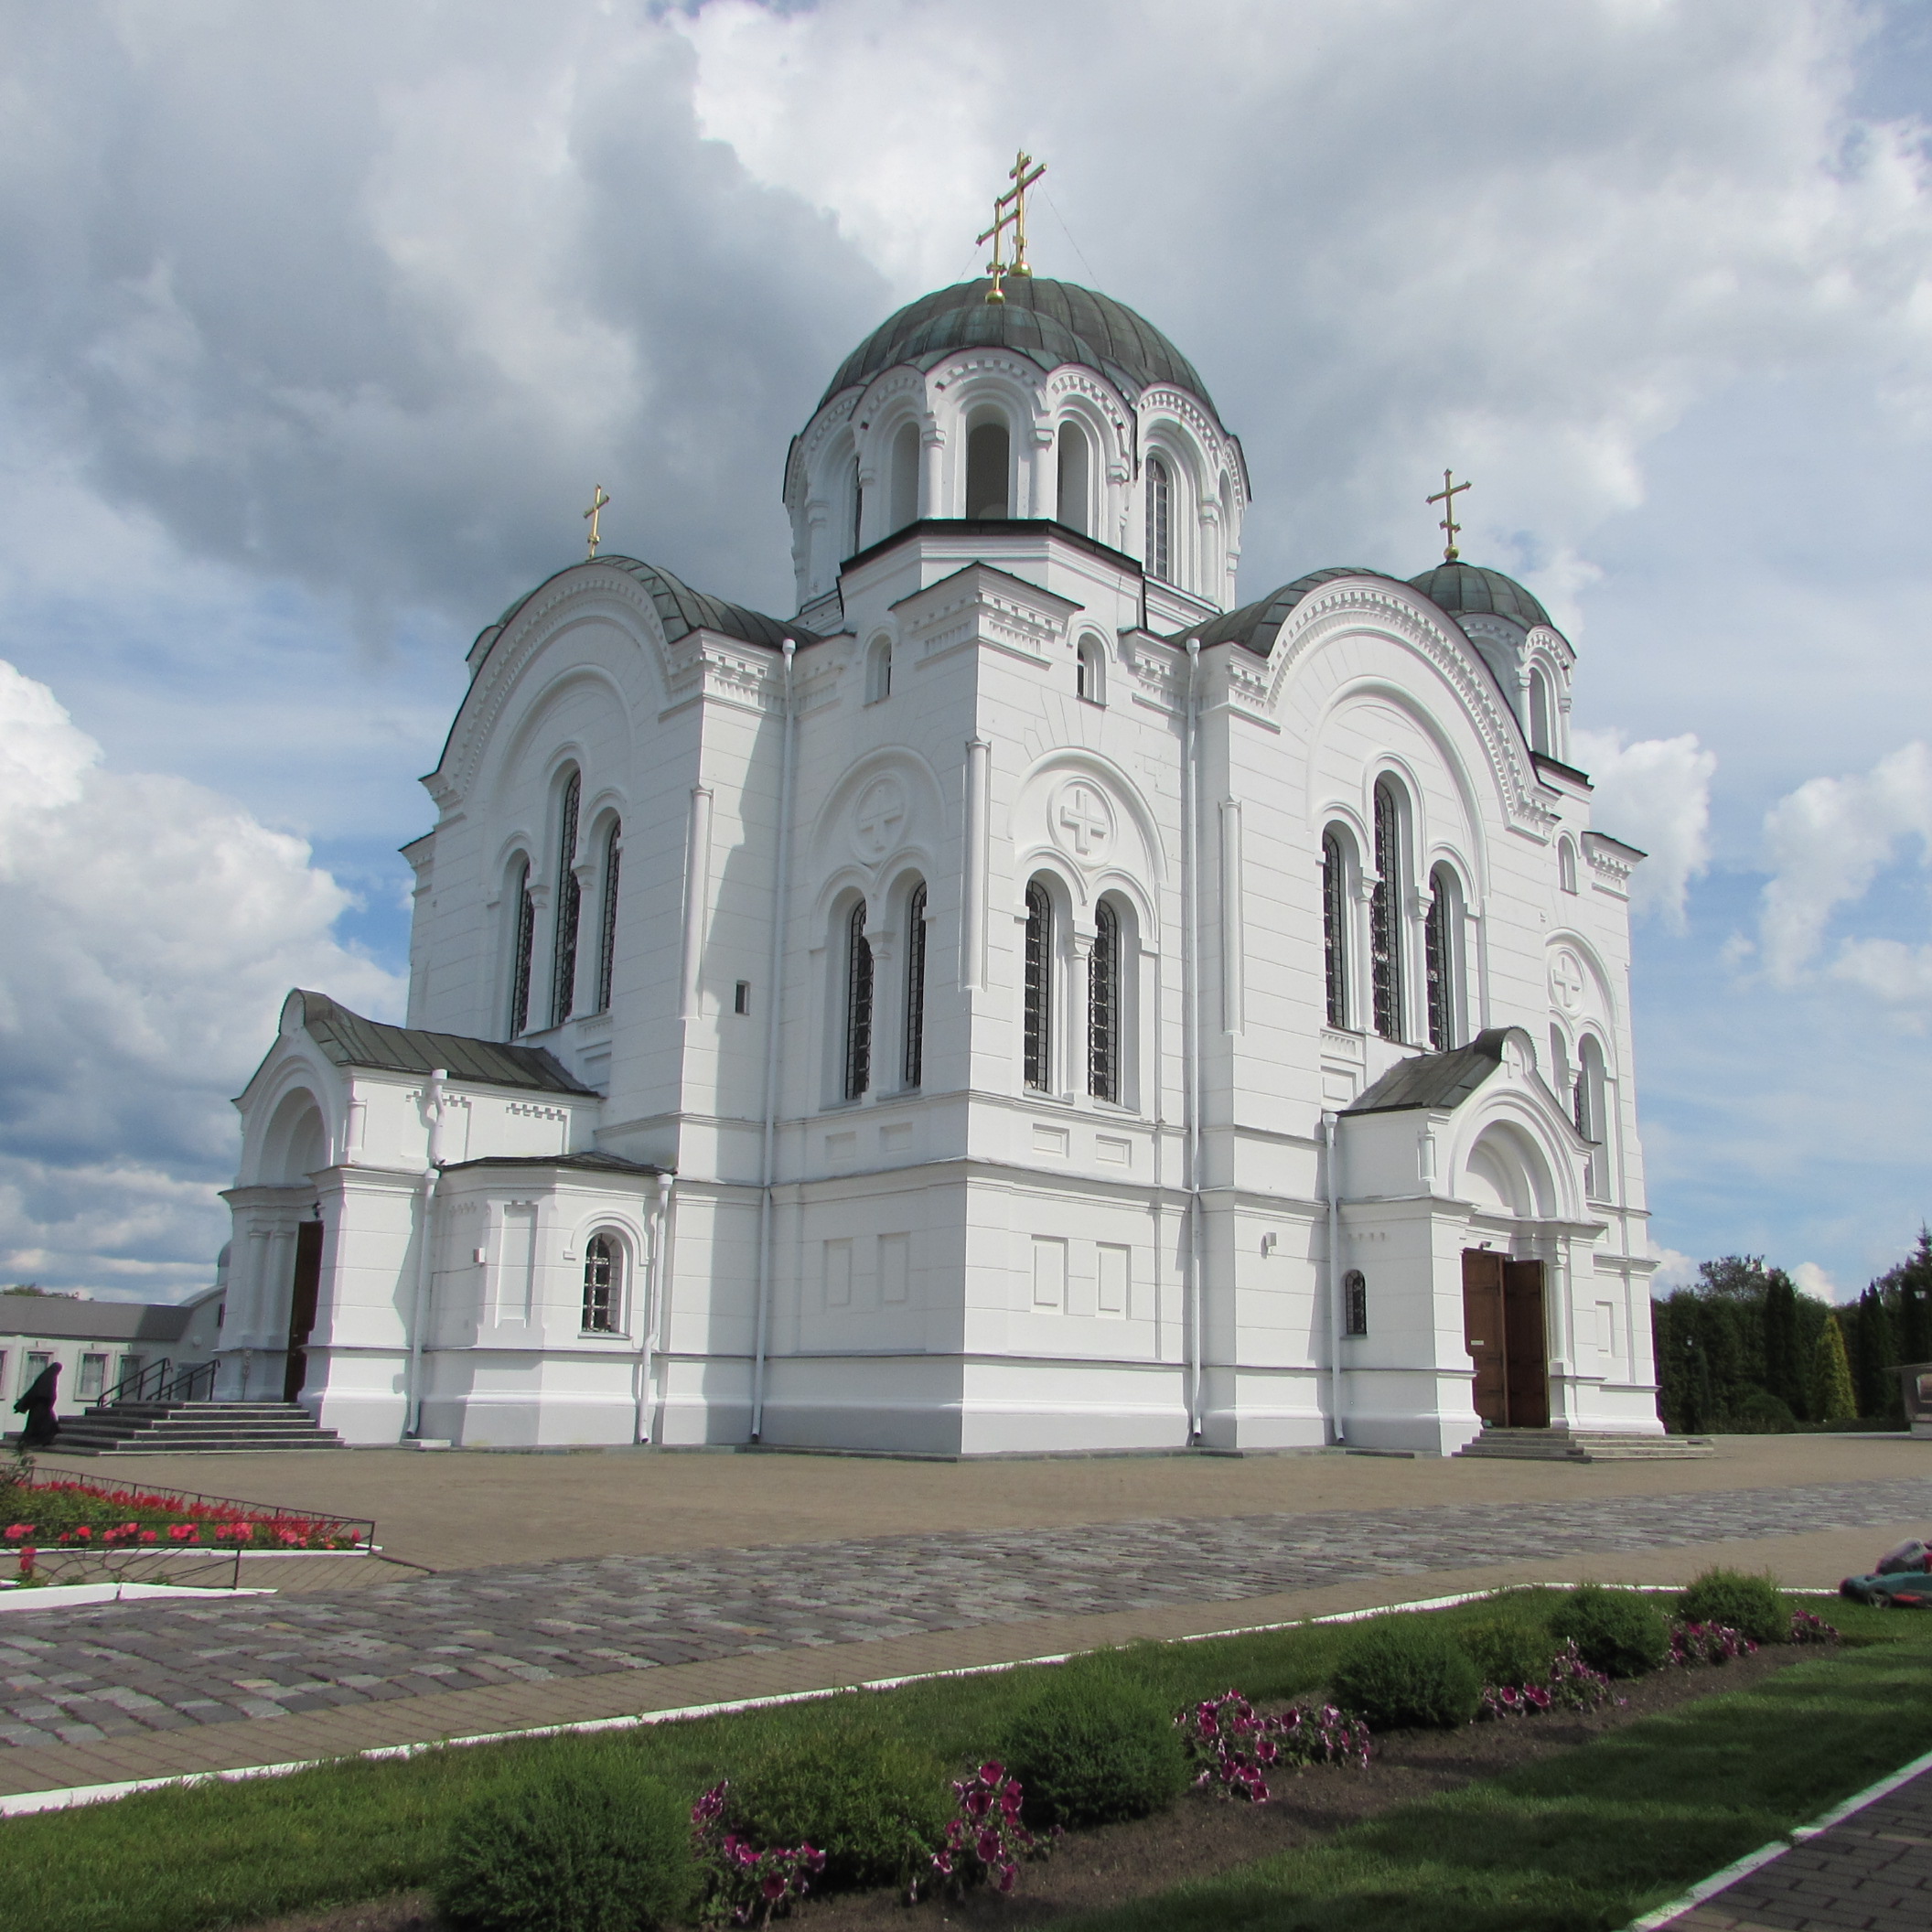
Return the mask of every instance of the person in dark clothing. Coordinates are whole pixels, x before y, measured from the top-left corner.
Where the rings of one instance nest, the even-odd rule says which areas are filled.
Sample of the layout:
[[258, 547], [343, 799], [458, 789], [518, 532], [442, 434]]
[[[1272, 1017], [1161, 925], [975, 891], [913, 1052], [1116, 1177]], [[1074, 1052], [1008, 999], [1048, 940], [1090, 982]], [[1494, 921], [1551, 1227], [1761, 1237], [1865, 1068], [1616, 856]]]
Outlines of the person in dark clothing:
[[60, 1364], [56, 1361], [45, 1368], [14, 1404], [15, 1412], [26, 1414], [27, 1420], [19, 1440], [19, 1446], [24, 1449], [47, 1446], [54, 1442], [59, 1433], [59, 1425], [55, 1415]]

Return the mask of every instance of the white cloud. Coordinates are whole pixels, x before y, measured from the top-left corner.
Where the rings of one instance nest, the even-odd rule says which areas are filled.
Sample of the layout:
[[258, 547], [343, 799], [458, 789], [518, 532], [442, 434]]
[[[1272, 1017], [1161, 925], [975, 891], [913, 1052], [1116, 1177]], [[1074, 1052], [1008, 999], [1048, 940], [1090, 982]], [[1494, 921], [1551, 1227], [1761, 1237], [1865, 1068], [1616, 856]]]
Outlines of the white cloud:
[[1815, 1262], [1802, 1261], [1789, 1271], [1794, 1283], [1799, 1292], [1815, 1296], [1829, 1303], [1852, 1299], [1826, 1270]]
[[1682, 929], [1689, 884], [1709, 868], [1710, 785], [1716, 767], [1715, 755], [1701, 747], [1695, 734], [1623, 745], [1621, 733], [1576, 730], [1572, 735], [1572, 756], [1589, 771], [1595, 790], [1591, 819], [1596, 829], [1638, 847], [1649, 855], [1632, 876], [1633, 905], [1637, 913], [1657, 913], [1672, 929]]
[[1692, 1257], [1669, 1247], [1653, 1243], [1652, 1253], [1659, 1264], [1650, 1279], [1650, 1290], [1654, 1296], [1662, 1297], [1680, 1288], [1695, 1286], [1699, 1280], [1699, 1264]]
[[320, 984], [360, 1010], [394, 1014], [400, 982], [332, 936], [349, 898], [296, 838], [268, 829], [228, 799], [177, 777], [113, 771], [47, 687], [0, 662], [0, 1268], [9, 1279], [175, 1288], [207, 1279], [224, 1218], [213, 1191], [231, 1175], [237, 1138], [229, 1103], [272, 1036], [278, 1004], [291, 983]]

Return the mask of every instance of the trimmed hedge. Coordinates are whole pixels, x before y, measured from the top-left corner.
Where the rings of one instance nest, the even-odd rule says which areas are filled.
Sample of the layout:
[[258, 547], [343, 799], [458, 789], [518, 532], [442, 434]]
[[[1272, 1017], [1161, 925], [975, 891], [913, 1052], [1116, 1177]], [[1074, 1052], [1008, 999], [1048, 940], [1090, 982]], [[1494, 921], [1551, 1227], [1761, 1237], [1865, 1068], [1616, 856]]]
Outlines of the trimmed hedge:
[[1372, 1732], [1415, 1727], [1451, 1729], [1473, 1720], [1480, 1701], [1481, 1679], [1468, 1651], [1441, 1625], [1411, 1615], [1393, 1615], [1368, 1622], [1347, 1643], [1334, 1678], [1334, 1697], [1340, 1709], [1366, 1722]]
[[1012, 1720], [997, 1754], [1024, 1789], [1024, 1815], [1029, 1824], [1079, 1828], [1147, 1816], [1170, 1805], [1190, 1780], [1186, 1747], [1166, 1701], [1105, 1665], [1068, 1668], [1056, 1673], [1045, 1692]]
[[1546, 1626], [1501, 1616], [1462, 1626], [1454, 1635], [1473, 1663], [1483, 1684], [1518, 1688], [1546, 1683], [1559, 1646]]
[[1587, 1583], [1572, 1591], [1551, 1617], [1551, 1629], [1559, 1642], [1573, 1639], [1585, 1664], [1614, 1678], [1635, 1678], [1659, 1668], [1669, 1656], [1669, 1630], [1665, 1617], [1647, 1597], [1633, 1591], [1609, 1589]]
[[1726, 1625], [1758, 1644], [1782, 1643], [1789, 1640], [1791, 1615], [1777, 1583], [1768, 1574], [1754, 1575], [1733, 1570], [1712, 1568], [1700, 1574], [1678, 1599], [1678, 1615], [1687, 1622]]

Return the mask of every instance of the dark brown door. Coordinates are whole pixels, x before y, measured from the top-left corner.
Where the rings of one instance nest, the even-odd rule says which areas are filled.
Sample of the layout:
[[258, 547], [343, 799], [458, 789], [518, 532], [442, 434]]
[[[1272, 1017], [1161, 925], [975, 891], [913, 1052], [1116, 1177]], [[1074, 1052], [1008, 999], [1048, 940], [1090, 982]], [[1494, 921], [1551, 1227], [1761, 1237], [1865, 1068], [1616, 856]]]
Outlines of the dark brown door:
[[1540, 1261], [1509, 1261], [1503, 1263], [1507, 1401], [1510, 1427], [1547, 1428], [1550, 1422], [1547, 1346], [1544, 1312], [1543, 1265]]
[[301, 1222], [296, 1240], [284, 1395], [284, 1401], [294, 1401], [306, 1383], [306, 1347], [317, 1313], [323, 1229], [320, 1221]]
[[1463, 1270], [1465, 1346], [1476, 1365], [1474, 1398], [1476, 1412], [1484, 1423], [1501, 1427], [1508, 1422], [1503, 1258], [1490, 1250], [1464, 1250]]

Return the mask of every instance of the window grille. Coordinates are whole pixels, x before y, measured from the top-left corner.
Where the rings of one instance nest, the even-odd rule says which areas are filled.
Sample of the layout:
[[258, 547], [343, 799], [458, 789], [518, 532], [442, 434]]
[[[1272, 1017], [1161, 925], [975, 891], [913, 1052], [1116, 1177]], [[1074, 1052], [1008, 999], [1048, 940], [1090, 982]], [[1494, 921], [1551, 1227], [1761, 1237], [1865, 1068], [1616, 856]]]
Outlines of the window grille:
[[622, 1249], [611, 1237], [598, 1233], [586, 1244], [584, 1274], [582, 1326], [584, 1332], [606, 1334], [617, 1332], [622, 1292]]
[[845, 1065], [843, 1093], [847, 1100], [858, 1099], [868, 1089], [874, 990], [873, 953], [865, 935], [866, 909], [863, 901], [853, 907], [848, 924]]
[[903, 1071], [904, 1086], [914, 1089], [922, 1084], [923, 1062], [923, 1018], [927, 946], [926, 916], [928, 898], [927, 888], [923, 881], [910, 894], [907, 909], [905, 1057]]
[[1119, 917], [1114, 907], [1103, 900], [1096, 908], [1096, 932], [1089, 964], [1089, 1093], [1094, 1098], [1117, 1104], [1121, 1098], [1121, 947]]
[[1036, 883], [1028, 886], [1025, 897], [1026, 916], [1025, 947], [1024, 1082], [1027, 1089], [1042, 1092], [1050, 1091], [1050, 966], [1051, 909], [1045, 888]]
[[1346, 896], [1347, 883], [1345, 861], [1339, 838], [1332, 831], [1323, 838], [1323, 928], [1327, 1023], [1339, 1029], [1347, 1026], [1346, 934], [1347, 929]]
[[1425, 925], [1425, 970], [1427, 984], [1429, 1040], [1432, 1046], [1440, 1051], [1454, 1047], [1454, 984], [1452, 968], [1453, 947], [1450, 893], [1440, 870], [1432, 878], [1431, 896]]
[[596, 1003], [596, 1011], [608, 1011], [612, 1000], [620, 869], [621, 821], [613, 821], [606, 838], [604, 874], [604, 893], [600, 926]]
[[510, 1023], [510, 1035], [513, 1039], [528, 1030], [534, 934], [535, 908], [529, 883], [529, 868], [527, 863], [520, 870], [516, 890], [516, 918]]
[[1364, 1273], [1358, 1270], [1348, 1270], [1343, 1277], [1344, 1330], [1348, 1336], [1365, 1336], [1368, 1333], [1367, 1283]]
[[1381, 1036], [1393, 1040], [1402, 1039], [1400, 879], [1401, 864], [1399, 809], [1394, 792], [1387, 783], [1378, 783], [1374, 796], [1375, 859], [1379, 875], [1371, 899], [1371, 944], [1375, 1028]]
[[1158, 456], [1150, 458], [1146, 471], [1146, 565], [1149, 574], [1163, 581], [1171, 581], [1171, 537], [1172, 489], [1170, 474], [1165, 460]]
[[582, 887], [574, 870], [581, 785], [580, 774], [573, 769], [564, 790], [558, 864], [558, 907], [554, 943], [552, 1001], [552, 1025], [561, 1025], [572, 1015], [574, 1000]]
[[85, 1401], [97, 1400], [104, 1390], [108, 1357], [103, 1354], [84, 1354], [80, 1357], [78, 1392], [79, 1399]]

